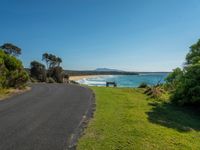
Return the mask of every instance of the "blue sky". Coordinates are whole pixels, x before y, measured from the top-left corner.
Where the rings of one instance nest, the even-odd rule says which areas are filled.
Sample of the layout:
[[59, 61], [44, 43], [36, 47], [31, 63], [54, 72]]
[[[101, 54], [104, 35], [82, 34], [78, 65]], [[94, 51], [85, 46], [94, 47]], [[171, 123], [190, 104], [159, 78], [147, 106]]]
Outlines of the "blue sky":
[[0, 44], [10, 42], [22, 48], [22, 54], [20, 57], [26, 67], [29, 67], [30, 61], [35, 60], [41, 61], [41, 57], [42, 53], [47, 52], [60, 56], [63, 60], [62, 66], [66, 69], [84, 70], [93, 69], [100, 67], [114, 68], [123, 70], [136, 71], [171, 71], [173, 68], [181, 66], [184, 61], [185, 56], [189, 49], [189, 46], [197, 41], [200, 37], [200, 0], [0, 0], [0, 16], [1, 20], [0, 29]]

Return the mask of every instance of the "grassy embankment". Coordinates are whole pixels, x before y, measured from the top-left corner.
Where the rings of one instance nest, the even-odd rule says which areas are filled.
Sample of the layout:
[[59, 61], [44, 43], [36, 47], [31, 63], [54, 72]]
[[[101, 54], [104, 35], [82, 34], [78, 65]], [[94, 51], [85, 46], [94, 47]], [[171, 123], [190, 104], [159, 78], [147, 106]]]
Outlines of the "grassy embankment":
[[0, 100], [2, 100], [6, 98], [10, 95], [11, 92], [10, 89], [0, 89]]
[[25, 87], [21, 89], [7, 88], [9, 89], [1, 89], [0, 87], [0, 101], [3, 100], [4, 100], [9, 97], [15, 95], [25, 92], [30, 90], [31, 88], [27, 86], [28, 87]]
[[95, 150], [128, 149], [132, 150], [134, 149], [138, 150], [151, 149], [196, 149], [194, 150], [200, 149], [200, 118], [197, 112], [194, 112], [191, 110], [174, 106], [168, 103], [158, 102], [154, 100], [150, 99], [139, 90], [137, 89], [127, 89], [92, 87], [95, 92], [96, 96], [96, 111], [94, 117], [89, 124], [89, 126], [86, 130], [85, 133], [79, 141], [78, 145], [78, 149], [83, 150]]

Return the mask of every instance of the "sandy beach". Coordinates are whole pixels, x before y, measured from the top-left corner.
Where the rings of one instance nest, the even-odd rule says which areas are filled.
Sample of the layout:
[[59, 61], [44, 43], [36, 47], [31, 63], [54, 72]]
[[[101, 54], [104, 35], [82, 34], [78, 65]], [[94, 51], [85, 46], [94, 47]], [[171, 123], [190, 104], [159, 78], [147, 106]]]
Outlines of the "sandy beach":
[[86, 78], [89, 79], [87, 78], [92, 78], [102, 76], [100, 75], [85, 75], [81, 76], [70, 76], [70, 78], [68, 79], [76, 81]]

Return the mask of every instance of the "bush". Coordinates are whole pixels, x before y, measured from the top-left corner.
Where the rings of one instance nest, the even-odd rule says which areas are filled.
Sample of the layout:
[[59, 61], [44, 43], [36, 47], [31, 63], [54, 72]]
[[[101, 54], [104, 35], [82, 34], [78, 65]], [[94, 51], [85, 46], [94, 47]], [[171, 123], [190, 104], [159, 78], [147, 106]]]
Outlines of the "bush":
[[42, 64], [36, 61], [32, 61], [31, 63], [31, 67], [30, 74], [31, 72], [31, 77], [36, 79], [41, 82], [46, 82], [46, 75], [47, 77], [46, 73], [45, 66]]
[[171, 98], [173, 102], [177, 103], [181, 105], [199, 105], [200, 107], [200, 39], [198, 42], [190, 47], [190, 52], [187, 54], [186, 59], [186, 63], [184, 68], [182, 69], [184, 70], [179, 69], [175, 69], [166, 79], [166, 84], [170, 84], [173, 89], [171, 92], [172, 94]]
[[200, 63], [196, 63], [198, 64], [191, 65], [185, 68], [184, 73], [184, 75], [180, 81], [176, 89], [172, 94], [172, 100], [177, 103], [183, 105], [200, 105]]
[[183, 71], [179, 68], [177, 68], [173, 70], [173, 72], [168, 75], [165, 80], [166, 82], [165, 86], [167, 89], [172, 91], [176, 89], [181, 80], [183, 76]]
[[48, 72], [48, 76], [53, 78], [56, 82], [61, 83], [63, 83], [64, 75], [65, 75], [63, 70], [62, 67], [61, 67], [57, 66], [59, 67], [54, 67], [50, 68]]
[[165, 95], [165, 90], [160, 86], [153, 86], [149, 87], [143, 92], [152, 98], [159, 99], [161, 98], [164, 93]]
[[48, 79], [47, 77], [47, 82], [50, 83], [55, 83], [55, 80], [53, 78], [49, 77]]
[[79, 83], [73, 80], [70, 80], [70, 83], [73, 84], [79, 84]]
[[28, 74], [24, 69], [21, 61], [14, 57], [14, 56], [6, 54], [1, 50], [0, 51], [0, 86], [1, 88], [10, 87], [18, 87], [22, 86], [27, 82], [29, 78]]
[[138, 87], [139, 88], [147, 88], [149, 86], [145, 83], [141, 83]]

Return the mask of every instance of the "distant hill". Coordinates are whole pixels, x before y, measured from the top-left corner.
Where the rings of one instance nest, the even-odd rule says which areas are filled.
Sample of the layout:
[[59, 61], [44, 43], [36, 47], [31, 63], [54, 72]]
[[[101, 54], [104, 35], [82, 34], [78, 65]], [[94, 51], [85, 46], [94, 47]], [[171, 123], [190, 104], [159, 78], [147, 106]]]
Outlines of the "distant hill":
[[118, 71], [114, 70], [116, 71], [105, 70], [107, 71], [103, 70], [105, 71], [93, 70], [87, 70], [89, 71], [85, 70], [86, 71], [82, 70], [84, 71], [69, 70], [65, 70], [65, 73], [69, 74], [70, 76], [83, 75], [138, 75], [138, 73], [134, 72], [128, 72], [116, 70]]
[[109, 71], [107, 72], [114, 71], [119, 72], [123, 72], [125, 71], [115, 69], [105, 68], [98, 68], [94, 70], [97, 71]]

